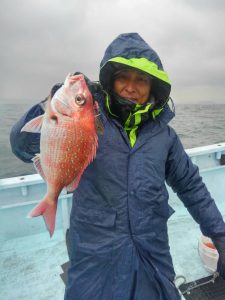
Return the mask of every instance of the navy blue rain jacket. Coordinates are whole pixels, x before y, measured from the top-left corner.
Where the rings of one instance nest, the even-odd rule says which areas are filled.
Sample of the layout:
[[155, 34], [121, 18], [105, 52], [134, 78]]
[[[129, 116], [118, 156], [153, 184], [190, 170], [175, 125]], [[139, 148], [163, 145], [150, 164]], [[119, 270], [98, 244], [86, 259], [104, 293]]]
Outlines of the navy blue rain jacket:
[[[99, 137], [99, 145], [96, 158], [86, 169], [77, 188], [74, 193], [70, 225], [70, 260], [71, 264], [65, 296], [65, 300], [174, 300], [181, 299], [173, 282], [175, 275], [170, 254], [168, 242], [167, 221], [174, 211], [168, 204], [168, 193], [165, 185], [166, 181], [172, 187], [193, 217], [200, 225], [202, 232], [207, 236], [214, 236], [225, 231], [225, 226], [220, 213], [201, 179], [197, 168], [187, 155], [176, 133], [168, 124], [174, 115], [167, 104], [155, 120], [150, 120], [144, 123], [138, 135], [135, 145], [131, 148], [129, 140], [122, 126], [117, 120], [110, 118], [104, 104], [105, 100], [105, 93], [99, 92], [95, 96], [101, 107], [101, 115], [105, 133]], [[36, 106], [31, 109], [13, 129], [11, 135], [13, 151], [22, 159], [32, 155], [34, 151], [24, 156], [24, 148], [29, 149], [23, 136], [23, 146], [19, 143], [20, 135], [19, 130], [31, 116], [40, 114], [40, 107]], [[148, 47], [149, 53], [155, 54], [152, 49]], [[142, 45], [139, 39], [137, 50]]]

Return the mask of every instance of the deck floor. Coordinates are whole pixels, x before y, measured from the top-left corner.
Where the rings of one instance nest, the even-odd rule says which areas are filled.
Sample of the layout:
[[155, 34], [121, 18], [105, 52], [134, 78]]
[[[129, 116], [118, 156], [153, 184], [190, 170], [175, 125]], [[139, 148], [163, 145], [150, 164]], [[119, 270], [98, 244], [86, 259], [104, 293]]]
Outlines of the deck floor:
[[[0, 299], [9, 300], [26, 300], [30, 299], [35, 300], [62, 300], [65, 287], [60, 276], [62, 270], [60, 266], [68, 260], [67, 250], [65, 244], [65, 238], [62, 231], [58, 229], [51, 240], [47, 232], [39, 234], [14, 239], [6, 241], [0, 245], [0, 280], [1, 284], [0, 295]], [[198, 226], [187, 214], [185, 217], [173, 218], [169, 221], [169, 236], [170, 244], [175, 270], [178, 275], [182, 275], [186, 277], [187, 282], [189, 282], [210, 275], [204, 268], [198, 254], [198, 239], [200, 235], [200, 231]]]
[[200, 229], [198, 224], [194, 222], [192, 218], [188, 214], [187, 216], [173, 219], [169, 223], [169, 237], [171, 253], [173, 259], [174, 267], [177, 276], [181, 275], [185, 277], [187, 282], [199, 279], [211, 275], [205, 269], [201, 261], [198, 251], [198, 241], [201, 235]]
[[18, 238], [6, 241], [0, 245], [0, 280], [1, 284], [0, 293], [0, 299], [9, 300], [26, 300], [30, 299], [35, 300], [63, 300], [64, 292], [65, 287], [60, 277], [62, 270], [60, 266], [68, 260], [64, 237], [62, 231], [59, 230], [54, 233], [53, 239], [49, 239], [49, 235], [47, 232], [30, 236]]

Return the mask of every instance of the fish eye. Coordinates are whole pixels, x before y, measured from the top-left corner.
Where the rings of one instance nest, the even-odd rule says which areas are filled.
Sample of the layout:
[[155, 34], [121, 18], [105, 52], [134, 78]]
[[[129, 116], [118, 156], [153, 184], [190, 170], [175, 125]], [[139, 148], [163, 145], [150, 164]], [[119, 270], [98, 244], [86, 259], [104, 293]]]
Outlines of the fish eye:
[[82, 106], [86, 103], [86, 99], [81, 95], [76, 95], [75, 100], [75, 101], [77, 105]]

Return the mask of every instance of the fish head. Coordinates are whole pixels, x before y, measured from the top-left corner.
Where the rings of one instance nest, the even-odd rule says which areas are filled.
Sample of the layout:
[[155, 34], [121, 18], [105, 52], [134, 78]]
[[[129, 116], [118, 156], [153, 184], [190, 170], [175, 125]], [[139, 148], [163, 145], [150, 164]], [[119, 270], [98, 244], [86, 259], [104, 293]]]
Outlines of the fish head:
[[89, 90], [83, 75], [81, 74], [77, 75], [73, 75], [69, 74], [66, 78], [62, 87], [58, 89], [51, 100], [51, 108], [53, 112], [59, 115], [63, 115], [65, 117], [76, 118], [83, 113], [87, 114], [89, 110], [90, 114], [94, 114], [94, 103], [92, 95]]

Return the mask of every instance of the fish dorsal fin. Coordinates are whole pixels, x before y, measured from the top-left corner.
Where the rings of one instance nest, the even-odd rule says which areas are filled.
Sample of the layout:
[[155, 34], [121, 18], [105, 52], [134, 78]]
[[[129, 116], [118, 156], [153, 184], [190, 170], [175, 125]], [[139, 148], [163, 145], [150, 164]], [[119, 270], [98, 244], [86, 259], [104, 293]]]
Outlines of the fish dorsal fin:
[[28, 132], [39, 133], [41, 132], [41, 128], [43, 120], [43, 115], [39, 116], [33, 119], [26, 124], [25, 125], [21, 130], [21, 132], [24, 131]]
[[36, 170], [45, 181], [46, 181], [45, 175], [42, 168], [40, 158], [40, 154], [36, 154], [34, 158], [32, 159], [34, 166]]

